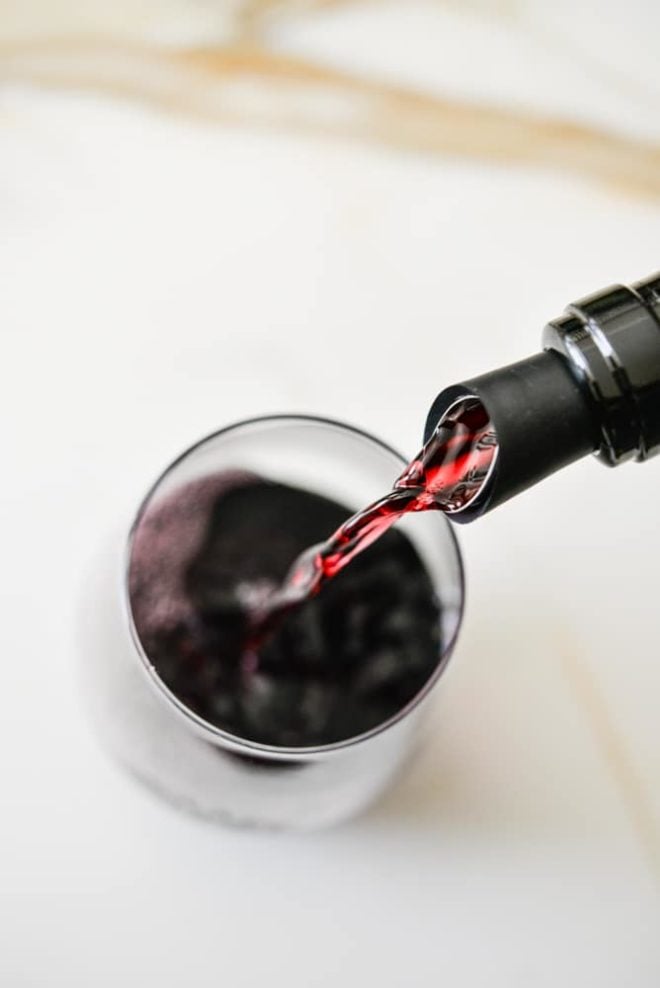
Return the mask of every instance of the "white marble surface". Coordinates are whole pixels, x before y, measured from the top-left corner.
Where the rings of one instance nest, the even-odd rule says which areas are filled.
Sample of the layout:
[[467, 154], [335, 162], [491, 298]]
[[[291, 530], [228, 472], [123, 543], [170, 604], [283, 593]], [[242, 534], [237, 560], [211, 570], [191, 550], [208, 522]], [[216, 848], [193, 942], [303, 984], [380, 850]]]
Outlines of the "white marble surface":
[[[260, 124], [164, 112], [140, 99], [116, 101], [91, 86], [33, 85], [13, 57], [0, 98], [0, 233], [3, 455], [0, 702], [0, 985], [15, 986], [357, 986], [498, 985], [654, 988], [659, 982], [660, 780], [658, 572], [660, 461], [610, 472], [584, 461], [460, 533], [468, 570], [469, 602], [462, 640], [445, 679], [427, 748], [408, 777], [366, 816], [337, 830], [303, 838], [218, 829], [178, 815], [134, 784], [99, 750], [77, 692], [75, 611], [87, 564], [104, 533], [128, 514], [154, 475], [183, 445], [223, 423], [260, 412], [294, 410], [344, 417], [413, 452], [429, 401], [443, 385], [535, 351], [542, 324], [575, 297], [614, 281], [634, 280], [659, 267], [660, 197], [618, 191], [563, 170], [421, 152]], [[465, 11], [422, 3], [346, 5], [304, 17], [275, 19], [267, 37], [268, 49], [447, 95], [554, 113], [653, 142], [659, 135], [657, 66], [649, 51], [658, 7], [637, 2], [591, 18], [586, 4], [507, 6], [497, 18], [484, 3]], [[387, 342], [369, 356], [378, 332]]]

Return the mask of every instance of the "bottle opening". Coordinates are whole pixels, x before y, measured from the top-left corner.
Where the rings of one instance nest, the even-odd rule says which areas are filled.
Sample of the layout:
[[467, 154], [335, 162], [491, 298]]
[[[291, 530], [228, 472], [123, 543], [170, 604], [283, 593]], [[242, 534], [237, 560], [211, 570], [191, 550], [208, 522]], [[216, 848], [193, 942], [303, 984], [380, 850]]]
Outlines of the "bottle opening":
[[484, 496], [493, 477], [499, 453], [497, 436], [488, 412], [480, 399], [473, 395], [467, 395], [459, 398], [448, 407], [440, 419], [435, 430], [410, 469], [424, 476], [426, 490], [433, 496], [439, 508], [449, 515], [458, 515]]

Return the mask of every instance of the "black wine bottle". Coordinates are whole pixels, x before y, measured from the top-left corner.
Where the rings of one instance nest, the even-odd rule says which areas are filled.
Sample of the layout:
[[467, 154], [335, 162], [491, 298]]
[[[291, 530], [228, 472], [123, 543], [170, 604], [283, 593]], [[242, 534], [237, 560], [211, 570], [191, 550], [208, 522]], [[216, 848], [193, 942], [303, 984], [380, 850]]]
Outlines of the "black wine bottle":
[[631, 459], [643, 461], [660, 451], [660, 272], [629, 287], [616, 285], [569, 305], [564, 315], [545, 326], [542, 353], [445, 389], [435, 398], [425, 424], [426, 441], [455, 404], [474, 397], [484, 405], [498, 441], [498, 462], [477, 497], [451, 514], [454, 521], [469, 522], [563, 467], [592, 452], [604, 463], [613, 466]]

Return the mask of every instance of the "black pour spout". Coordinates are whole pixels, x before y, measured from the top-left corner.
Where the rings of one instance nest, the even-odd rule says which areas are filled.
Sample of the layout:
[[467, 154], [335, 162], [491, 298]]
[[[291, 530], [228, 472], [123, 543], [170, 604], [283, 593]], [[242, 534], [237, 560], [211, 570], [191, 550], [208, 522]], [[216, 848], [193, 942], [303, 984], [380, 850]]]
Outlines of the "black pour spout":
[[628, 459], [644, 460], [660, 451], [660, 272], [629, 287], [613, 286], [570, 305], [563, 316], [547, 324], [543, 336], [544, 352], [446, 389], [435, 398], [426, 422], [425, 441], [452, 405], [468, 397], [478, 397], [488, 412], [498, 439], [499, 451], [496, 465], [478, 498], [451, 515], [457, 522], [471, 521], [563, 467], [594, 451], [604, 464], [616, 465]]

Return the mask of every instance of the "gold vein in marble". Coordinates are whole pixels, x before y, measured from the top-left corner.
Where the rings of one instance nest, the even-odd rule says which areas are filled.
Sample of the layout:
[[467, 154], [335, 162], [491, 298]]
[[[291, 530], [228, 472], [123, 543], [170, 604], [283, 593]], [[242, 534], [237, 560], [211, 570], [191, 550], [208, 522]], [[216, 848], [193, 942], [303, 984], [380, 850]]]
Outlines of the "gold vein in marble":
[[660, 825], [645, 785], [622, 733], [618, 730], [594, 677], [574, 648], [566, 647], [561, 650], [560, 654], [566, 677], [576, 700], [584, 714], [596, 744], [620, 797], [642, 852], [649, 864], [653, 878], [660, 885]]
[[[246, 0], [237, 7], [236, 16], [239, 29], [244, 29], [247, 35], [252, 36], [263, 28], [268, 20], [280, 16], [290, 17], [306, 13], [338, 8], [373, 6], [383, 5], [383, 0], [308, 0]], [[437, 6], [453, 8], [463, 12], [466, 8], [485, 13], [496, 17], [503, 16], [510, 18], [521, 11], [521, 0], [436, 0]]]
[[138, 44], [116, 44], [86, 41], [0, 45], [0, 77], [7, 81], [99, 91], [113, 96], [140, 100], [171, 112], [193, 114], [232, 123], [332, 137], [431, 156], [465, 158], [507, 166], [527, 165], [573, 175], [656, 200], [660, 195], [660, 145], [562, 119], [446, 98], [249, 46], [172, 49]]

